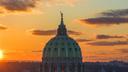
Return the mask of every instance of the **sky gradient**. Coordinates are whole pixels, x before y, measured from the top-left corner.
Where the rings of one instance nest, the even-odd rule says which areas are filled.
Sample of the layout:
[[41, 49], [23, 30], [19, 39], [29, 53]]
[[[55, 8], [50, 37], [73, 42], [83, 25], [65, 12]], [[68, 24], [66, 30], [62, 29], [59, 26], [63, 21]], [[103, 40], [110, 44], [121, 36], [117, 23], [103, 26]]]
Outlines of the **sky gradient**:
[[64, 18], [65, 24], [69, 32], [68, 32], [70, 36], [78, 42], [81, 48], [83, 57], [83, 61], [94, 61], [92, 62], [101, 61], [111, 61], [113, 60], [128, 61], [128, 7], [128, 0], [1, 0], [0, 3], [0, 49], [4, 51], [4, 58], [1, 60], [7, 60], [11, 61], [15, 60], [22, 61], [26, 60], [35, 61], [41, 61], [42, 53], [44, 46], [49, 39], [55, 36], [56, 32], [55, 32], [57, 28], [60, 23], [60, 16], [59, 11], [61, 10], [64, 14]]

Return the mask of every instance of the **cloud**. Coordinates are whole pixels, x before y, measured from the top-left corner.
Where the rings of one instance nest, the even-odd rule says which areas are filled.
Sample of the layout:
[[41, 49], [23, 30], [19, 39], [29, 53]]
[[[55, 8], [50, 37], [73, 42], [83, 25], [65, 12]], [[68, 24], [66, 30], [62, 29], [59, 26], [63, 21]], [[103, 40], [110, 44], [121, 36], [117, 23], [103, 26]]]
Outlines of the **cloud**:
[[108, 56], [87, 56], [83, 58], [87, 61], [93, 61], [102, 62], [107, 61], [105, 62], [111, 61], [109, 62], [114, 61], [123, 61], [127, 62], [128, 61], [127, 56], [114, 56], [116, 57]]
[[20, 11], [26, 11], [30, 10], [35, 7], [36, 7], [36, 5], [37, 1], [40, 1], [38, 0], [0, 0], [0, 4], [1, 12], [0, 10], [1, 13], [5, 11], [9, 12]]
[[33, 50], [32, 52], [36, 53], [41, 52], [43, 51], [41, 50]]
[[92, 41], [94, 40], [84, 39], [76, 39], [76, 41], [81, 42], [87, 42]]
[[94, 18], [82, 19], [79, 21], [93, 25], [113, 25], [114, 24], [118, 25], [122, 23], [128, 23], [128, 18], [118, 17], [98, 17]]
[[99, 51], [95, 52], [95, 54], [100, 55], [105, 55], [116, 54], [115, 52], [111, 51], [106, 51], [102, 50], [104, 51]]
[[32, 33], [34, 35], [53, 35], [57, 32], [54, 30], [45, 30], [47, 31], [43, 30], [33, 30]]
[[104, 12], [101, 13], [102, 16], [108, 16], [113, 17], [117, 17], [120, 16], [118, 17], [122, 16], [120, 17], [124, 16], [128, 16], [128, 9], [119, 9], [117, 10], [112, 10]]
[[[55, 35], [56, 34], [56, 30], [33, 30], [31, 31], [33, 35], [45, 35], [43, 36], [48, 35]], [[81, 35], [82, 33], [70, 30], [67, 32], [72, 35]]]
[[85, 23], [93, 25], [114, 25], [114, 24], [118, 25], [128, 23], [128, 9], [121, 9], [117, 10], [112, 10], [99, 13], [97, 17], [83, 19], [79, 20], [83, 23]]
[[109, 46], [122, 45], [128, 45], [128, 41], [111, 41], [113, 42], [105, 41], [101, 41], [97, 42], [94, 42], [88, 43], [89, 45], [98, 46]]
[[54, 6], [52, 5], [58, 6], [67, 5], [74, 6], [78, 0], [43, 0], [46, 5], [49, 6]]
[[6, 30], [7, 28], [7, 27], [0, 25], [0, 30]]
[[117, 38], [126, 38], [123, 36], [117, 36], [105, 35], [98, 35], [97, 34], [96, 39], [104, 39]]
[[82, 33], [81, 32], [71, 31], [73, 30], [68, 30], [68, 33], [72, 35], [81, 35]]
[[38, 10], [38, 8], [36, 9], [32, 9], [35, 8], [38, 6], [39, 7], [47, 5], [45, 6], [51, 6], [55, 5], [56, 6], [67, 5], [74, 6], [75, 4], [75, 2], [76, 4], [78, 0], [0, 0], [0, 14], [16, 13], [18, 12], [19, 14], [19, 12], [22, 13], [20, 12], [24, 13], [29, 12], [33, 12], [35, 10], [37, 10], [34, 12], [38, 12], [41, 10]]
[[122, 53], [128, 53], [128, 48], [124, 48], [120, 49], [116, 49]]
[[24, 55], [35, 53], [41, 53], [43, 51], [39, 50], [32, 50], [34, 51], [28, 50], [30, 51], [24, 50], [17, 51], [15, 50], [9, 50], [4, 53], [6, 55], [10, 55], [21, 54], [26, 54]]

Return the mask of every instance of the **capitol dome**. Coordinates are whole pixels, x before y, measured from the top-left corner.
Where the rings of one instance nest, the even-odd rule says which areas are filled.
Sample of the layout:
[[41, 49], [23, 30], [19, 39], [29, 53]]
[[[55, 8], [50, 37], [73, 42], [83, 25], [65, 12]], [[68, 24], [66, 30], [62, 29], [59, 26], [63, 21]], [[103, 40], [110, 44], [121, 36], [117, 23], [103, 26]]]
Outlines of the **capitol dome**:
[[50, 39], [44, 48], [43, 53], [43, 60], [46, 62], [57, 62], [55, 61], [60, 62], [66, 62], [64, 61], [75, 62], [73, 61], [77, 62], [81, 62], [82, 60], [81, 50], [77, 42], [70, 37], [68, 36], [66, 27], [65, 27], [63, 19], [63, 15], [61, 12], [61, 22], [57, 30], [57, 34], [54, 38]]

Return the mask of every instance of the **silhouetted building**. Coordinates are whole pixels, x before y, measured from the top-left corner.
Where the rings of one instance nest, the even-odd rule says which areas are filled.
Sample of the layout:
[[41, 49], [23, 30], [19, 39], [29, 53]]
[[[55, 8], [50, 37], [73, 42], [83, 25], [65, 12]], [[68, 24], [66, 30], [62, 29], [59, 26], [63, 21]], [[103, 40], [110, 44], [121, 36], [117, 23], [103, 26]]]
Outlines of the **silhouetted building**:
[[77, 42], [70, 37], [68, 36], [66, 26], [64, 24], [63, 17], [63, 13], [61, 13], [61, 20], [60, 25], [59, 25], [57, 30], [57, 34], [54, 38], [50, 39], [44, 48], [43, 53], [41, 72], [84, 72], [83, 64], [84, 65], [82, 62], [82, 57], [81, 50]]
[[102, 66], [101, 71], [98, 72], [106, 72], [104, 68]]

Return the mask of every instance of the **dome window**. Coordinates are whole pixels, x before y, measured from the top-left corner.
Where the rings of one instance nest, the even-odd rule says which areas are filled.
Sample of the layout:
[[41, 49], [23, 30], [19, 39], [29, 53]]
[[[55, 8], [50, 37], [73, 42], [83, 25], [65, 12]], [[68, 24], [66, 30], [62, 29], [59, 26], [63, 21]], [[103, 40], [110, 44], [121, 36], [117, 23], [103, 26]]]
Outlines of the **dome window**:
[[73, 45], [76, 45], [74, 42]]
[[64, 49], [66, 48], [62, 48], [62, 51], [66, 50]]
[[53, 49], [56, 51], [58, 51], [58, 48]]
[[76, 51], [79, 49], [75, 48], [75, 52]]
[[70, 51], [73, 49], [69, 48], [69, 52]]
[[62, 57], [66, 56], [65, 48], [61, 48], [61, 55]]

